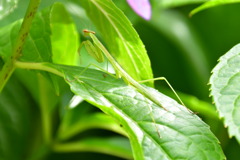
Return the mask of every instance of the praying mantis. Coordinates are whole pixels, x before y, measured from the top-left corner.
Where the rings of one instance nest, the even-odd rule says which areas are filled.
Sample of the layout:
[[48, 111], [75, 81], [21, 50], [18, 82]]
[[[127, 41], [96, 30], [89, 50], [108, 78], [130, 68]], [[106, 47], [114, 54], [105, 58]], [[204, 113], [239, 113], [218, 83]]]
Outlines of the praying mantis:
[[[85, 47], [88, 53], [95, 59], [99, 62], [103, 62], [104, 60], [104, 58], [103, 53], [107, 59], [111, 64], [115, 71], [116, 77], [117, 78], [121, 78], [128, 84], [134, 88], [140, 93], [154, 103], [162, 108], [166, 111], [168, 111], [168, 109], [164, 107], [161, 103], [156, 97], [156, 96], [147, 89], [142, 85], [131, 77], [120, 65], [113, 57], [109, 52], [98, 39], [95, 35], [95, 33], [96, 32], [85, 29], [84, 31], [83, 29], [84, 34], [92, 39], [93, 43], [91, 41], [87, 40], [83, 42], [82, 43], [80, 47], [83, 45], [85, 45]], [[184, 105], [180, 98], [175, 91], [168, 81], [163, 77], [158, 77], [160, 78], [149, 79], [152, 80], [165, 80], [180, 102]], [[153, 121], [156, 124], [154, 119], [152, 113], [150, 113]], [[147, 80], [143, 81], [141, 82], [146, 82]], [[160, 135], [159, 132], [158, 130], [158, 134]], [[151, 107], [150, 110], [151, 112]]]

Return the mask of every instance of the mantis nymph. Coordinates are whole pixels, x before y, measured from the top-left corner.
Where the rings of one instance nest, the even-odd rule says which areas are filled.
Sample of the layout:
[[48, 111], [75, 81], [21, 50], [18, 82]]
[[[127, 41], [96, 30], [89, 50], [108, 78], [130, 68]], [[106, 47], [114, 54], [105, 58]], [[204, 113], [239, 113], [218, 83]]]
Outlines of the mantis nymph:
[[[147, 98], [157, 105], [161, 107], [165, 110], [168, 111], [154, 95], [150, 92], [143, 86], [138, 82], [131, 77], [118, 63], [103, 45], [98, 39], [95, 35], [95, 33], [94, 31], [90, 31], [85, 29], [84, 31], [83, 29], [84, 34], [88, 36], [93, 40], [93, 44], [88, 40], [83, 42], [82, 45], [85, 45], [85, 47], [89, 54], [99, 62], [103, 62], [104, 59], [102, 54], [102, 52], [111, 64], [115, 71], [117, 79], [118, 78], [122, 78], [125, 82], [133, 87], [139, 92]], [[164, 77], [160, 78], [150, 79], [153, 80], [165, 80], [170, 87], [173, 91], [174, 93], [180, 101], [183, 104], [181, 100], [177, 94], [168, 82]], [[152, 113], [151, 114], [152, 118], [155, 124], [156, 124], [154, 119]], [[158, 133], [160, 136], [159, 132]]]

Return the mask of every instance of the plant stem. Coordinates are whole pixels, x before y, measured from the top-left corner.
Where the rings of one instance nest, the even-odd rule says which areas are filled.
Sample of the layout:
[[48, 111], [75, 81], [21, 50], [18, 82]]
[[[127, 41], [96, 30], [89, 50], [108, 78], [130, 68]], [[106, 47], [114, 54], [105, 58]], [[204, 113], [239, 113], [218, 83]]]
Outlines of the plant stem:
[[47, 65], [48, 64], [50, 63], [38, 63], [28, 62], [24, 62], [16, 61], [15, 63], [15, 67], [24, 69], [28, 69], [39, 70], [50, 72], [61, 77], [64, 77], [64, 74], [59, 71], [58, 70]]
[[43, 75], [39, 74], [38, 75], [39, 94], [39, 104], [41, 112], [41, 116], [43, 131], [43, 139], [45, 143], [45, 144], [49, 145], [51, 144], [52, 136], [52, 128], [51, 113], [49, 107], [49, 101], [52, 101], [49, 98], [49, 88], [45, 86], [47, 86], [47, 81]]
[[15, 43], [13, 47], [12, 53], [11, 55], [5, 63], [0, 73], [0, 92], [1, 92], [6, 83], [12, 74], [15, 69], [15, 65], [14, 65], [17, 59], [18, 61], [19, 57], [21, 57], [22, 50], [27, 36], [30, 30], [31, 25], [35, 14], [39, 5], [41, 0], [30, 0], [29, 5], [27, 10], [23, 21], [17, 38]]

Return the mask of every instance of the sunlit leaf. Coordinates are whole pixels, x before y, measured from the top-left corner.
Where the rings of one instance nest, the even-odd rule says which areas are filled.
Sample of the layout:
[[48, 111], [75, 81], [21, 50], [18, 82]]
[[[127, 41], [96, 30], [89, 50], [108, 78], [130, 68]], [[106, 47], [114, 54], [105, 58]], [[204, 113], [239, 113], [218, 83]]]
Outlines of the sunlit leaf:
[[[122, 124], [130, 139], [133, 148], [133, 152], [135, 159], [151, 159], [155, 160], [162, 159], [177, 159], [181, 156], [181, 159], [192, 159], [190, 158], [216, 160], [224, 159], [224, 156], [218, 141], [209, 129], [210, 128], [195, 115], [191, 113], [184, 107], [180, 105], [175, 101], [151, 88], [147, 89], [154, 94], [168, 111], [154, 104], [130, 86], [126, 85], [122, 80], [114, 78], [102, 72], [89, 69], [82, 73], [81, 72], [84, 68], [77, 67], [59, 66], [48, 64], [42, 64], [57, 69], [63, 73], [73, 92], [113, 117], [118, 123]], [[159, 136], [160, 133], [161, 139]]]
[[97, 35], [101, 34], [103, 38], [107, 45], [110, 52], [116, 59], [123, 68], [135, 79], [139, 81], [142, 80], [150, 79], [153, 77], [149, 59], [144, 46], [138, 35], [135, 30], [132, 26], [130, 22], [123, 13], [123, 12], [116, 7], [112, 1], [108, 0], [82, 0], [81, 3], [85, 9], [89, 17], [93, 22], [98, 30], [100, 31], [95, 34]]
[[211, 87], [211, 95], [212, 95], [218, 111], [219, 111], [220, 116], [224, 118], [224, 123], [228, 128], [228, 129], [230, 136], [235, 136], [240, 144], [240, 88], [240, 44], [239, 44], [235, 46], [223, 56], [221, 57], [219, 62], [215, 67], [213, 70], [213, 73], [210, 79]]
[[240, 1], [240, 0], [211, 0], [207, 2], [206, 2], [200, 6], [196, 8], [190, 12], [190, 16], [191, 16], [203, 10], [213, 7], [221, 5], [235, 3], [239, 3]]
[[205, 2], [209, 0], [164, 0], [158, 1], [160, 0], [154, 0], [154, 2], [158, 4], [159, 7], [164, 8], [177, 7], [179, 6], [191, 4]]
[[58, 3], [56, 3], [52, 6], [51, 13], [50, 22], [52, 34], [51, 35], [52, 48], [53, 60], [54, 63], [64, 64], [71, 65], [75, 65], [77, 61], [76, 59], [77, 57], [77, 52], [79, 44], [78, 35], [75, 25], [73, 21], [68, 13], [62, 4]]

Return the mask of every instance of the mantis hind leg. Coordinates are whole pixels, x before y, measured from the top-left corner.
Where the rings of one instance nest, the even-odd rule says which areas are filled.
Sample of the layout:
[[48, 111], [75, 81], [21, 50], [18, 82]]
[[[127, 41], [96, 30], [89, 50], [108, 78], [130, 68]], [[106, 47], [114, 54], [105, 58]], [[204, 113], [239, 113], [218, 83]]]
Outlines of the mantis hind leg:
[[173, 92], [174, 94], [182, 105], [185, 106], [185, 105], [177, 93], [166, 78], [164, 77], [158, 77], [156, 78], [151, 79], [140, 81], [138, 82], [141, 83], [145, 83], [150, 81], [154, 81], [161, 80], [165, 81], [166, 83]]

